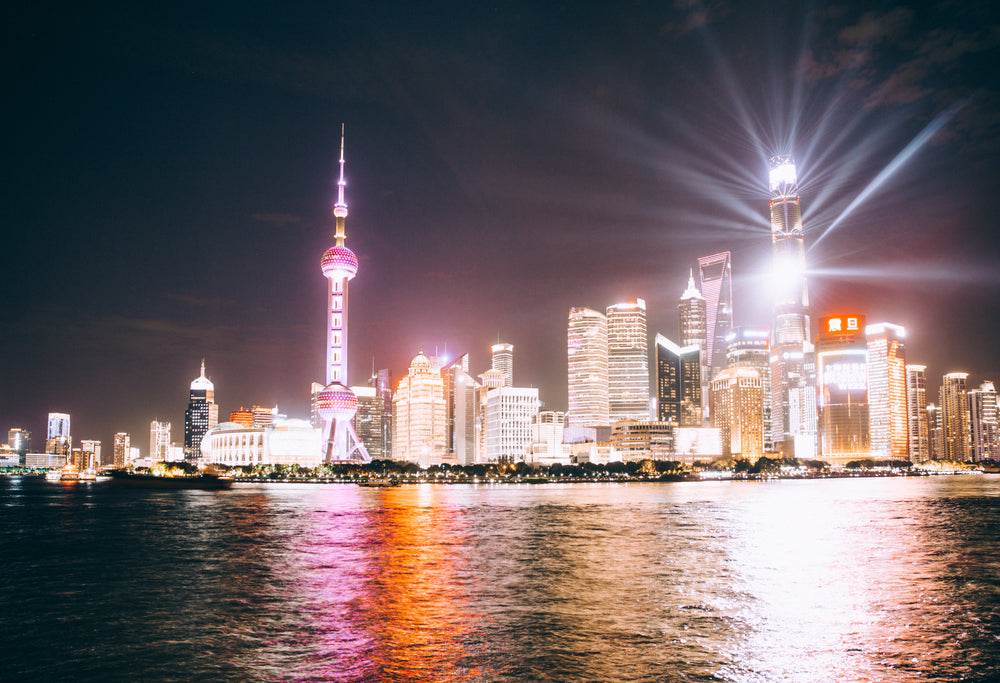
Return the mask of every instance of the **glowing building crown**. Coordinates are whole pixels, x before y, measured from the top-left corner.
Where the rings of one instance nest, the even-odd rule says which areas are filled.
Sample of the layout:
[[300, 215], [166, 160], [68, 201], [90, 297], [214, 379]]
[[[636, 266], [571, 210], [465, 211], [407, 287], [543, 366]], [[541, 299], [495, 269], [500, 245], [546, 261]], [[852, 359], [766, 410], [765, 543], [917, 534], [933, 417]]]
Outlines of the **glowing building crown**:
[[778, 155], [770, 158], [769, 187], [772, 197], [782, 197], [797, 194], [797, 176], [793, 157], [789, 155]]

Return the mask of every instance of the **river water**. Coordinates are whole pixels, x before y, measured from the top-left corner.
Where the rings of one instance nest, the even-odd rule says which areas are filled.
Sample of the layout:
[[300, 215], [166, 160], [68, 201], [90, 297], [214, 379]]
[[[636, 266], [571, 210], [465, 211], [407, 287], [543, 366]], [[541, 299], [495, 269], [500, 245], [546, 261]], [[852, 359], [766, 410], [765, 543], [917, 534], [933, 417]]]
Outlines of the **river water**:
[[0, 680], [463, 681], [943, 681], [1000, 679], [1000, 475], [796, 481], [619, 484], [427, 485], [380, 489], [341, 485], [239, 485], [226, 492], [125, 490], [102, 484], [56, 484], [33, 478], [0, 478]]

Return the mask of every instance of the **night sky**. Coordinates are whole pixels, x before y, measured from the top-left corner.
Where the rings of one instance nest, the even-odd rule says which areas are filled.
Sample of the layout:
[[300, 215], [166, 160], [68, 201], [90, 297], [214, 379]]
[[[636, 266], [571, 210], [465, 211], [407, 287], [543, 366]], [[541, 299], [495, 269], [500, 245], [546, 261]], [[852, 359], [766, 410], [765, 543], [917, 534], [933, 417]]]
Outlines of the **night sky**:
[[390, 367], [397, 380], [417, 352], [470, 353], [473, 373], [483, 372], [497, 338], [515, 345], [515, 384], [539, 387], [546, 408], [566, 408], [566, 316], [571, 305], [597, 308], [641, 296], [649, 306], [649, 332], [677, 338], [676, 301], [698, 256], [731, 250], [737, 324], [769, 324], [767, 156], [792, 152], [799, 170], [813, 316], [853, 311], [908, 327], [907, 360], [928, 365], [931, 401], [942, 372], [969, 371], [971, 384], [1000, 377], [1000, 238], [994, 205], [1000, 184], [1000, 12], [995, 3], [822, 4], [678, 1], [673, 3], [344, 3], [164, 3], [160, 8], [30, 3], [5, 10], [4, 323], [0, 348], [0, 429], [27, 427], [41, 451], [47, 412], [71, 413], [74, 442], [97, 437], [110, 452], [114, 431], [127, 431], [146, 453], [151, 418], [169, 420], [180, 444], [189, 385], [204, 356], [223, 420], [240, 405], [275, 405], [291, 416], [307, 416], [309, 384], [324, 377], [326, 285], [318, 261], [332, 240], [340, 123], [346, 124], [347, 241], [362, 263], [350, 291], [350, 384], [364, 384], [372, 368]]

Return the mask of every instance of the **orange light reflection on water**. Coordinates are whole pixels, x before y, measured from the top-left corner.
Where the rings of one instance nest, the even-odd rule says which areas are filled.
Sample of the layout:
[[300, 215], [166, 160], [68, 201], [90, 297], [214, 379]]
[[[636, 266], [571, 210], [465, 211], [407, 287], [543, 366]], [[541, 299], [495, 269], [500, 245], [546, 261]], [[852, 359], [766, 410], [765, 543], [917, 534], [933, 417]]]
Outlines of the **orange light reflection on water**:
[[465, 581], [460, 550], [464, 540], [460, 514], [447, 503], [448, 490], [428, 486], [391, 489], [358, 489], [351, 487], [332, 487], [323, 492], [328, 497], [326, 510], [311, 512], [306, 541], [298, 548], [295, 563], [301, 563], [305, 553], [312, 568], [297, 591], [311, 606], [302, 615], [311, 633], [324, 641], [321, 648], [310, 642], [309, 650], [322, 652], [301, 670], [304, 678], [326, 680], [470, 680], [484, 675], [472, 662], [477, 648], [468, 641], [480, 619], [471, 613], [461, 589]]

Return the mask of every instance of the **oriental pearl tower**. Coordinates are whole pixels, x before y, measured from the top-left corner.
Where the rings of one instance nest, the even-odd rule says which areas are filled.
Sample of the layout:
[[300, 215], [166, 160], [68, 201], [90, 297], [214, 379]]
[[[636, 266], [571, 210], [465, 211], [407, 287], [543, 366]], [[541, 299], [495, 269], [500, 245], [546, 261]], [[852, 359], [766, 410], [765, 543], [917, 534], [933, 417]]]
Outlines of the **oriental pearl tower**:
[[353, 391], [346, 385], [348, 364], [347, 348], [348, 332], [348, 283], [357, 273], [359, 264], [355, 253], [345, 246], [345, 220], [349, 212], [344, 195], [344, 130], [342, 125], [338, 197], [333, 209], [336, 220], [335, 244], [324, 253], [321, 262], [322, 272], [329, 282], [327, 340], [326, 386], [317, 396], [317, 409], [324, 422], [324, 461], [329, 462], [369, 462], [370, 457], [364, 445], [358, 437], [351, 423], [358, 407], [358, 401]]

